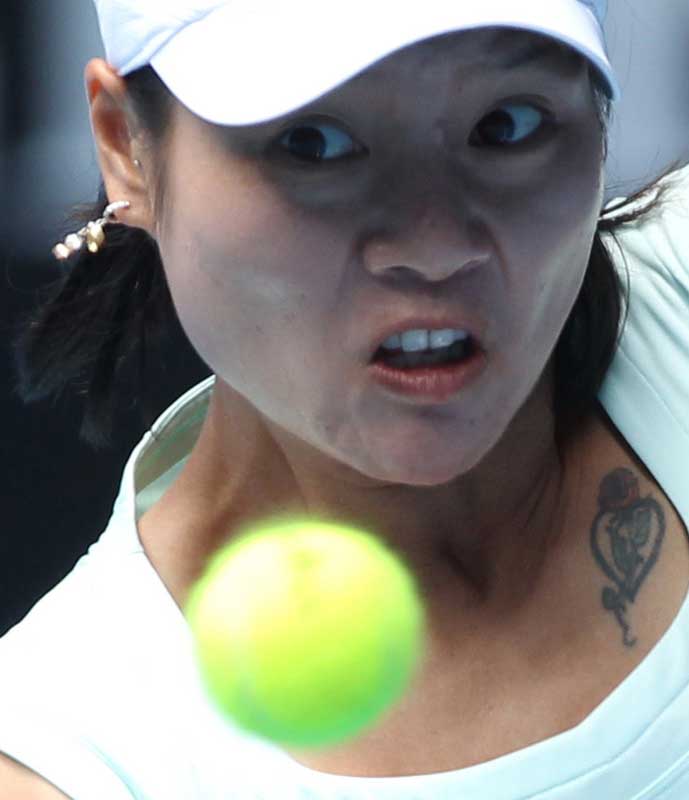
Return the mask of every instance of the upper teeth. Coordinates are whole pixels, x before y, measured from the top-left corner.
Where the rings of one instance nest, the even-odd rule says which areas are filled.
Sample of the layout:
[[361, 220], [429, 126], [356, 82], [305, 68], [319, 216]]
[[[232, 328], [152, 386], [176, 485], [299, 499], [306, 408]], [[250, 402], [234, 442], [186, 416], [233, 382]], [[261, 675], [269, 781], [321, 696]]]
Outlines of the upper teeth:
[[381, 346], [386, 349], [402, 349], [408, 352], [416, 352], [434, 348], [449, 347], [457, 341], [467, 339], [470, 335], [462, 330], [454, 329], [432, 330], [413, 330], [391, 336]]

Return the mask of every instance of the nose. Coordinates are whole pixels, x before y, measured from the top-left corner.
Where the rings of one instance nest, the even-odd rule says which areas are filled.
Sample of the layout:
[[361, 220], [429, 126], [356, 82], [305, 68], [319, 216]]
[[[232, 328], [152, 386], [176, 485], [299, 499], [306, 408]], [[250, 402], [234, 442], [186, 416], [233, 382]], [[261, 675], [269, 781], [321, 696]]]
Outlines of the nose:
[[384, 278], [408, 273], [428, 282], [439, 282], [447, 280], [457, 273], [472, 270], [489, 260], [491, 252], [485, 228], [462, 212], [462, 204], [454, 211], [449, 208], [446, 197], [444, 203], [428, 201], [415, 203], [412, 211], [404, 214], [386, 215], [387, 219], [365, 238], [362, 254], [365, 267], [374, 276]]

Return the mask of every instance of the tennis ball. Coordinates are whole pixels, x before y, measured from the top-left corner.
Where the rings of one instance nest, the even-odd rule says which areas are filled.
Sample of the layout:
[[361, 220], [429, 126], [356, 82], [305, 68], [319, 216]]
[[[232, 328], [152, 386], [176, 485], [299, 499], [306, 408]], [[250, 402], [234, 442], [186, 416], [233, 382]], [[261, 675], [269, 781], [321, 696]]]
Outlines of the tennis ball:
[[309, 519], [273, 520], [237, 536], [212, 556], [201, 578], [193, 586], [183, 610], [194, 638], [196, 657], [202, 684], [217, 709], [247, 731], [283, 745], [316, 748], [343, 743], [371, 727], [406, 691], [422, 656], [426, 614], [412, 574], [399, 557], [372, 534], [351, 527]]

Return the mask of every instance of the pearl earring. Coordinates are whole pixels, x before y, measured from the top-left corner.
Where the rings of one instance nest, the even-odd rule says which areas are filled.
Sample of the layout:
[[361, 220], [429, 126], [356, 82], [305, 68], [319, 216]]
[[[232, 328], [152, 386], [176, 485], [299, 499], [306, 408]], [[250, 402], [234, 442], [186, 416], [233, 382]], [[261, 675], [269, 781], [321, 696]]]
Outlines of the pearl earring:
[[85, 242], [89, 252], [93, 254], [97, 253], [105, 240], [104, 226], [114, 221], [117, 211], [130, 208], [129, 201], [116, 201], [107, 206], [102, 217], [94, 221], [88, 222], [86, 226], [77, 232], [68, 235], [62, 243], [56, 245], [52, 250], [53, 255], [59, 260], [65, 260], [81, 249]]

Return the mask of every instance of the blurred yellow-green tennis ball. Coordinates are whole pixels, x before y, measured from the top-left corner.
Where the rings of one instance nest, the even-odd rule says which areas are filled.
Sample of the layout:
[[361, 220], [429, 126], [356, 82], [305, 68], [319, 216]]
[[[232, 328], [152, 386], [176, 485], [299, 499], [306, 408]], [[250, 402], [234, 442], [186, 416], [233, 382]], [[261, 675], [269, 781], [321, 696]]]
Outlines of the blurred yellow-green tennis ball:
[[355, 528], [309, 519], [271, 522], [244, 532], [216, 553], [189, 594], [184, 613], [194, 636], [198, 668], [205, 690], [217, 708], [245, 730], [284, 745], [316, 748], [344, 742], [369, 729], [405, 692], [422, 657], [426, 617], [414, 578], [404, 562], [377, 537]]

